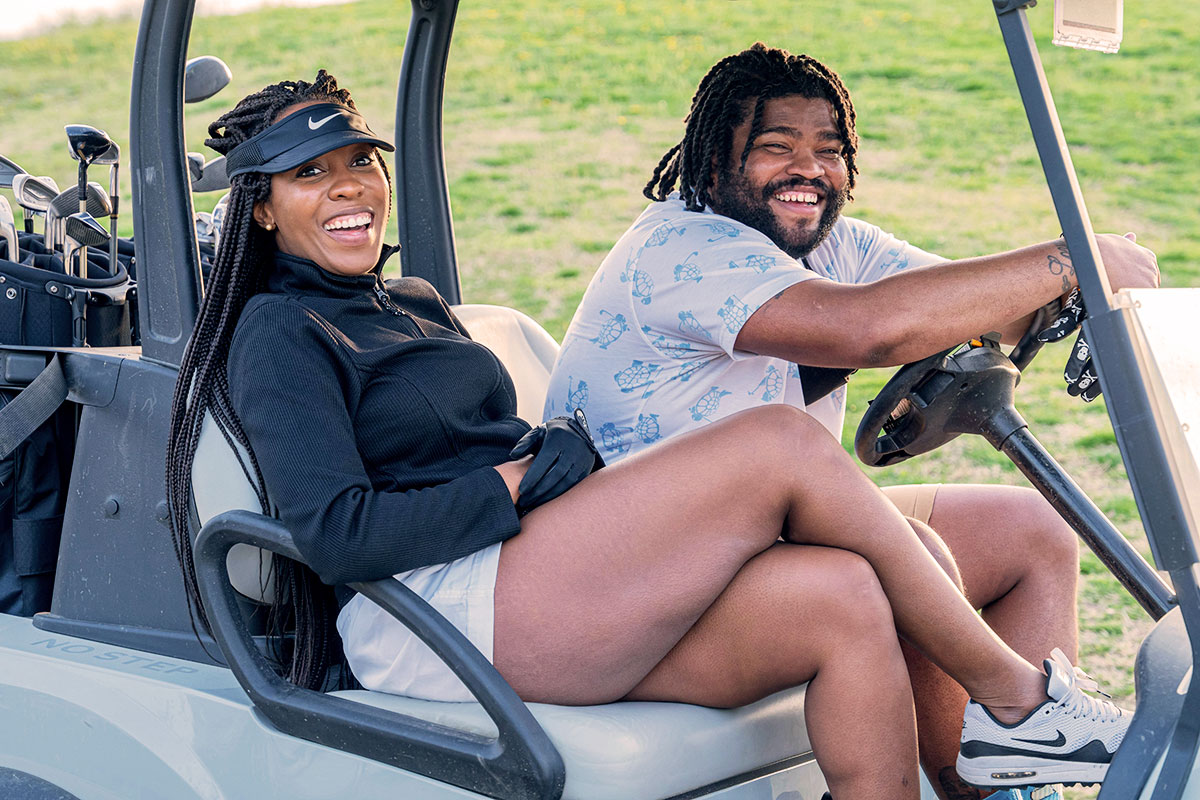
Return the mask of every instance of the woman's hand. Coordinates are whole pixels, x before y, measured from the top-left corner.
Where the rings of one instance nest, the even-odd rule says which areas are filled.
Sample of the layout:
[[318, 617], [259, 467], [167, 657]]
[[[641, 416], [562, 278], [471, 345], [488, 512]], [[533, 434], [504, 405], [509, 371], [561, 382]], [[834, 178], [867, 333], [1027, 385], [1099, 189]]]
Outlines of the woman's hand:
[[513, 461], [508, 461], [493, 468], [501, 475], [508, 489], [515, 507], [519, 495], [518, 487], [533, 461], [532, 456]]
[[581, 409], [576, 409], [573, 415], [554, 418], [534, 428], [518, 441], [510, 453], [510, 458], [521, 459], [533, 453], [534, 457], [518, 487], [516, 505], [519, 514], [523, 514], [559, 496], [604, 464], [592, 440], [585, 416]]

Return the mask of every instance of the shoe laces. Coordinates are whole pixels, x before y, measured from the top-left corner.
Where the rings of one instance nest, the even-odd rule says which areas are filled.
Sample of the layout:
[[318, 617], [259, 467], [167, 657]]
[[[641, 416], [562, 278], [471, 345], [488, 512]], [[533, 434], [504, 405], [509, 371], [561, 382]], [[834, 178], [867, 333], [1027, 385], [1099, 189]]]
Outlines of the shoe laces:
[[1107, 694], [1099, 690], [1098, 683], [1080, 668], [1071, 664], [1069, 660], [1058, 647], [1051, 652], [1051, 661], [1066, 674], [1067, 691], [1059, 701], [1059, 705], [1075, 718], [1091, 718], [1101, 722], [1115, 721], [1125, 716], [1125, 711], [1107, 699], [1092, 697], [1084, 692], [1096, 692], [1108, 698]]

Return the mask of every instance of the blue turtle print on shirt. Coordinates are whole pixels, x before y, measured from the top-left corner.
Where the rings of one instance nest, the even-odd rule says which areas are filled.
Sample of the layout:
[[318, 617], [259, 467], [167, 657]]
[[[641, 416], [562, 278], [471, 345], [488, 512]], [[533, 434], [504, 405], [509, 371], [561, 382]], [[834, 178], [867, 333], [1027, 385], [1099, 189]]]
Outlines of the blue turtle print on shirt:
[[669, 380], [677, 380], [680, 382], [688, 382], [694, 373], [707, 363], [705, 360], [696, 360], [683, 363]]
[[654, 282], [648, 272], [638, 269], [632, 273], [633, 288], [632, 291], [632, 296], [639, 299], [643, 304], [647, 305], [651, 303], [654, 286]]
[[597, 433], [600, 438], [601, 446], [610, 453], [617, 452], [623, 453], [629, 450], [630, 446], [625, 440], [625, 435], [635, 430], [629, 427], [617, 427], [613, 422], [607, 422], [600, 427]]
[[750, 254], [744, 263], [739, 264], [737, 261], [729, 261], [729, 269], [750, 268], [762, 274], [776, 265], [776, 257], [762, 254]]
[[722, 238], [735, 238], [740, 235], [740, 230], [735, 226], [728, 223], [717, 221], [701, 224], [701, 227], [706, 228], [713, 234], [707, 241], [711, 243], [717, 241]]
[[737, 333], [748, 319], [749, 313], [749, 307], [738, 299], [736, 295], [732, 295], [724, 302], [724, 307], [717, 310], [718, 315], [724, 320], [725, 326], [730, 333]]
[[698, 321], [692, 311], [681, 311], [678, 315], [680, 322], [678, 328], [682, 332], [707, 339], [712, 341], [712, 336]]
[[601, 349], [607, 349], [609, 345], [616, 341], [629, 327], [623, 314], [614, 314], [602, 308], [599, 313], [603, 317], [607, 317], [602, 324], [598, 336], [589, 340]]
[[692, 259], [698, 255], [698, 251], [693, 251], [683, 262], [676, 265], [674, 269], [674, 280], [676, 283], [690, 280], [699, 283], [703, 277], [698, 266], [692, 263]]
[[661, 438], [660, 427], [658, 421], [658, 414], [651, 414], [647, 415], [639, 414], [636, 426], [634, 430], [638, 438], [645, 444], [651, 444]]
[[568, 390], [565, 403], [565, 409], [572, 410], [579, 408], [585, 410], [589, 399], [589, 391], [587, 382], [581, 379], [572, 390], [573, 376], [568, 376]]
[[830, 396], [836, 409], [840, 411], [844, 404], [847, 388], [847, 387], [843, 385], [832, 392]]
[[672, 233], [682, 236], [686, 231], [686, 227], [677, 227], [669, 223], [658, 226], [647, 240], [644, 247], [653, 247], [665, 245]]
[[689, 408], [693, 420], [698, 421], [703, 420], [711, 422], [712, 416], [718, 411], [721, 398], [732, 393], [713, 386], [710, 390], [698, 399], [697, 403]]
[[[668, 357], [675, 358], [685, 358], [693, 352], [693, 348], [690, 342], [676, 339], [670, 339], [663, 334], [659, 334], [648, 342], [653, 347]], [[642, 326], [641, 330], [648, 338], [653, 334], [653, 330], [648, 326]]]
[[[627, 394], [652, 385], [654, 379], [663, 368], [655, 363], [647, 363], [640, 360], [633, 360], [630, 366], [614, 374], [614, 380], [621, 392]], [[648, 397], [654, 392], [652, 388], [642, 394], [643, 398]]]
[[773, 365], [768, 365], [764, 378], [759, 383], [756, 387], [747, 393], [749, 395], [754, 395], [758, 393], [759, 389], [762, 389], [761, 400], [765, 402], [769, 402], [775, 399], [782, 391], [784, 383], [784, 375]]
[[788, 368], [788, 373], [789, 377], [799, 380], [800, 374], [799, 365], [795, 363], [789, 363]]
[[887, 275], [902, 271], [906, 269], [910, 266], [910, 259], [908, 255], [897, 248], [889, 249], [886, 259], [881, 261], [876, 270], [882, 275]]

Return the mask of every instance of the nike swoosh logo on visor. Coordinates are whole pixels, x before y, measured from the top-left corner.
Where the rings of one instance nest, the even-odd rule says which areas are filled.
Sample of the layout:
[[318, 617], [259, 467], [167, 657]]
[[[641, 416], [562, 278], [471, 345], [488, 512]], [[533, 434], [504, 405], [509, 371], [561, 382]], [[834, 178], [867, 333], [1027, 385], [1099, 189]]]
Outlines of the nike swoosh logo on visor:
[[312, 130], [317, 130], [325, 124], [336, 117], [339, 116], [340, 112], [336, 112], [318, 121], [314, 122], [311, 116], [308, 120], [308, 127]]
[[1014, 737], [1013, 740], [1036, 745], [1040, 745], [1050, 747], [1062, 747], [1066, 742], [1066, 737], [1062, 731], [1057, 731], [1057, 738], [1047, 740], [1029, 739], [1025, 739]]

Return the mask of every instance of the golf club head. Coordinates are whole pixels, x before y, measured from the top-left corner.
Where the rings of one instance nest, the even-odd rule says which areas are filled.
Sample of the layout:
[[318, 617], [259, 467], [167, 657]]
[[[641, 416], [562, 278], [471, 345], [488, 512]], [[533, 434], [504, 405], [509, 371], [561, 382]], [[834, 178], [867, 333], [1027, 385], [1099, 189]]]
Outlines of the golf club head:
[[205, 164], [200, 179], [192, 181], [192, 191], [196, 193], [228, 190], [230, 185], [225, 166], [225, 156], [220, 156]]
[[184, 103], [200, 102], [213, 96], [228, 85], [232, 77], [229, 67], [220, 59], [214, 56], [200, 56], [188, 60], [185, 66], [184, 87]]
[[11, 261], [19, 262], [20, 253], [14, 216], [7, 198], [0, 196], [0, 236], [7, 242], [6, 258]]
[[13, 178], [15, 175], [25, 174], [25, 170], [14, 162], [4, 156], [0, 156], [0, 187], [7, 188], [11, 187]]
[[91, 214], [84, 212], [77, 212], [67, 217], [64, 221], [64, 230], [65, 238], [72, 241], [78, 246], [97, 247], [108, 243], [109, 235], [105, 229]]
[[[93, 182], [87, 182], [86, 212], [96, 217], [107, 216], [111, 214], [112, 208], [111, 201], [106, 190], [99, 183]], [[78, 186], [71, 186], [51, 199], [51, 207], [60, 219], [79, 210]]]
[[219, 238], [222, 231], [228, 205], [229, 194], [227, 193], [220, 198], [214, 207], [211, 215], [214, 238], [214, 248], [219, 242]]
[[27, 174], [14, 176], [11, 188], [18, 203], [29, 212], [38, 213], [45, 213], [50, 203], [60, 192], [58, 185], [53, 179], [47, 176], [34, 176]]
[[203, 176], [205, 165], [205, 158], [201, 153], [193, 152], [188, 152], [186, 155], [191, 183], [194, 185]]
[[208, 212], [196, 212], [194, 215], [194, 221], [198, 243], [210, 244], [213, 242], [213, 223], [212, 214]]
[[68, 140], [68, 147], [72, 158], [85, 164], [89, 165], [115, 145], [105, 132], [90, 126], [79, 124], [71, 124], [64, 127]]
[[115, 141], [110, 143], [109, 147], [103, 152], [96, 156], [92, 163], [99, 165], [104, 165], [111, 166], [119, 163], [120, 157], [120, 149]]

